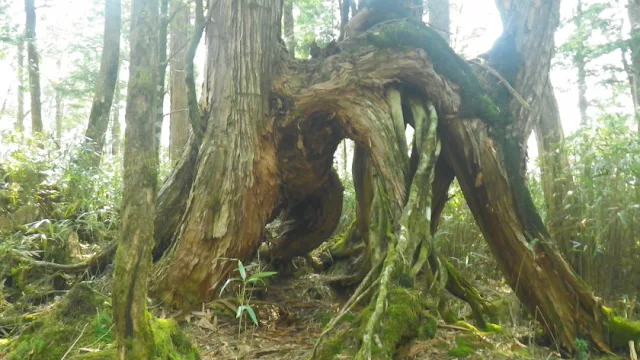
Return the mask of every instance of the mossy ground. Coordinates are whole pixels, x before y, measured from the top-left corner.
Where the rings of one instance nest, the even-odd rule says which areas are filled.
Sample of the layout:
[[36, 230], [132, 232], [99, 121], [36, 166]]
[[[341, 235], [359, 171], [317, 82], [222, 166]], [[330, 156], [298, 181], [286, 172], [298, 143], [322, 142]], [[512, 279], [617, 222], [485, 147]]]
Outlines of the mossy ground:
[[[88, 286], [83, 284], [75, 285], [67, 296], [56, 305], [55, 309], [32, 324], [16, 339], [10, 342], [5, 341], [6, 359], [11, 360], [36, 359], [41, 360], [59, 360], [66, 355], [66, 359], [110, 359], [115, 358], [115, 348], [110, 299], [97, 293]], [[189, 359], [199, 359], [198, 353], [189, 340], [182, 332], [175, 321], [162, 319], [152, 319], [152, 326], [156, 343], [156, 354], [158, 359]], [[0, 356], [2, 353], [2, 343], [0, 343]]]

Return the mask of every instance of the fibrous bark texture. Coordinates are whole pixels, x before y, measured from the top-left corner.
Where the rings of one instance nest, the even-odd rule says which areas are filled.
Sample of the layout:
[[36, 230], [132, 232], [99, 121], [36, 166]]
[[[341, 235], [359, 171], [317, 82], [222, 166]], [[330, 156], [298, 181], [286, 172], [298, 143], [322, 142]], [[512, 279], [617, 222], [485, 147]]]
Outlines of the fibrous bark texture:
[[190, 128], [187, 94], [187, 89], [185, 79], [185, 56], [190, 37], [189, 24], [190, 13], [189, 9], [182, 0], [173, 0], [171, 3], [171, 13], [175, 14], [173, 20], [170, 24], [170, 131], [170, 156], [172, 161], [179, 160], [184, 150], [188, 140]]
[[124, 159], [124, 192], [123, 196], [121, 237], [116, 255], [114, 277], [119, 280], [113, 283], [113, 308], [119, 359], [154, 359], [154, 339], [149, 316], [147, 312], [147, 278], [150, 269], [153, 244], [153, 224], [155, 213], [157, 160], [153, 135], [156, 116], [157, 85], [158, 7], [157, 0], [134, 0], [132, 4], [131, 21], [131, 49], [127, 97], [125, 146]]
[[36, 46], [36, 12], [34, 0], [25, 0], [26, 23], [25, 38], [27, 44], [28, 72], [29, 76], [30, 94], [31, 108], [30, 110], [32, 122], [31, 129], [32, 133], [39, 133], [43, 131], [41, 103], [40, 73], [39, 68], [39, 53]]
[[95, 168], [99, 165], [104, 148], [110, 116], [109, 116], [118, 79], [118, 73], [120, 61], [121, 6], [120, 0], [105, 0], [105, 20], [103, 42], [103, 47], [101, 59], [100, 70], [97, 81], [87, 129], [85, 135], [87, 152], [83, 155], [87, 158], [80, 161], [86, 162], [87, 166]]
[[269, 128], [275, 125], [266, 115], [269, 111], [270, 76], [275, 72], [278, 52], [276, 46], [280, 32], [281, 10], [280, 1], [260, 0], [241, 1], [223, 0], [211, 2], [214, 26], [207, 27], [208, 59], [203, 101], [208, 105], [207, 127], [196, 163], [196, 172], [174, 247], [160, 262], [155, 279], [154, 289], [157, 296], [182, 307], [193, 307], [203, 298], [209, 297], [225, 280], [220, 274], [227, 274], [233, 263], [220, 257], [246, 259], [257, 246], [278, 197], [276, 171], [276, 150], [269, 140]]

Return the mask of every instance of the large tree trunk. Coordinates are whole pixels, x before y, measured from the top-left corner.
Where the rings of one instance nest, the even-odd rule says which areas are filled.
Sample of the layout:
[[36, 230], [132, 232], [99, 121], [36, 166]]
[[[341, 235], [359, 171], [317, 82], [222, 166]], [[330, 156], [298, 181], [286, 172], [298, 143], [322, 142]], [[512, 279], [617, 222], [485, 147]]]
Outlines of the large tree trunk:
[[169, 303], [188, 308], [196, 305], [204, 298], [208, 298], [224, 281], [233, 264], [219, 257], [247, 259], [257, 247], [264, 232], [264, 227], [271, 216], [279, 196], [276, 168], [276, 152], [268, 129], [274, 127], [273, 120], [268, 117], [271, 76], [276, 71], [281, 15], [280, 0], [211, 1], [214, 26], [207, 27], [208, 56], [204, 94], [204, 101], [208, 106], [207, 125], [196, 164], [197, 168], [180, 228], [173, 249], [160, 261], [154, 283], [155, 295]]
[[[337, 341], [346, 342], [345, 334], [356, 340], [338, 352], [369, 360], [374, 352], [391, 359], [401, 338], [422, 333], [422, 325], [433, 320], [425, 311], [436, 309], [440, 290], [444, 288], [469, 302], [476, 311], [482, 311], [482, 299], [435, 251], [430, 229], [434, 229], [453, 175], [457, 176], [469, 205], [511, 287], [562, 349], [573, 350], [576, 337], [588, 340], [597, 348], [607, 350], [639, 335], [637, 330], [620, 331], [620, 323], [604, 311], [585, 283], [571, 271], [554, 247], [534, 207], [521, 171], [521, 142], [512, 138], [510, 105], [502, 99], [498, 108], [467, 63], [458, 57], [437, 33], [414, 21], [402, 21], [409, 9], [393, 7], [394, 3], [365, 7], [352, 19], [358, 23], [340, 45], [343, 51], [314, 61], [294, 61], [276, 45], [280, 21], [279, 0], [224, 0], [213, 3], [214, 26], [207, 29], [209, 52], [204, 104], [207, 123], [200, 148], [196, 137], [165, 187], [164, 198], [174, 211], [161, 208], [155, 224], [169, 224], [162, 236], [175, 239], [160, 261], [154, 280], [155, 295], [166, 303], [190, 310], [215, 294], [234, 267], [228, 258], [248, 259], [257, 251], [267, 223], [277, 217], [284, 230], [276, 239], [268, 239], [273, 257], [287, 258], [302, 255], [319, 244], [335, 226], [341, 205], [339, 183], [330, 160], [344, 136], [356, 142], [353, 176], [357, 202], [357, 222], [354, 228], [368, 249], [357, 289], [336, 320], [365, 298], [368, 302], [352, 332], [339, 331]], [[407, 124], [415, 129], [411, 157], [404, 134]], [[336, 358], [324, 352], [332, 346], [320, 346], [323, 358]], [[189, 178], [180, 182], [180, 170]], [[337, 323], [332, 320], [323, 336]], [[365, 37], [357, 34], [373, 27]], [[443, 141], [441, 157], [438, 137]]]
[[28, 66], [30, 93], [31, 108], [30, 110], [32, 122], [31, 129], [32, 133], [39, 133], [43, 131], [41, 100], [40, 75], [39, 64], [39, 54], [36, 45], [36, 14], [34, 0], [25, 0], [26, 24], [25, 39], [27, 43]]
[[128, 89], [127, 94], [126, 126], [124, 164], [124, 186], [121, 236], [115, 259], [114, 278], [119, 280], [114, 282], [112, 298], [119, 359], [154, 359], [155, 351], [154, 339], [149, 316], [147, 312], [147, 279], [151, 264], [151, 253], [153, 246], [153, 224], [155, 213], [157, 160], [153, 135], [156, 115], [158, 58], [157, 57], [158, 35], [158, 2], [154, 0], [134, 0], [132, 5], [131, 20], [131, 47]]
[[512, 93], [505, 87], [496, 83], [499, 99], [515, 116], [516, 122], [514, 131], [521, 145], [521, 169], [526, 167], [526, 144], [532, 129], [536, 130], [538, 152], [541, 159], [542, 182], [551, 233], [564, 253], [570, 257], [572, 266], [578, 269], [578, 260], [572, 250], [572, 237], [576, 229], [572, 222], [576, 222], [571, 216], [573, 208], [565, 208], [574, 189], [573, 180], [568, 168], [569, 163], [564, 146], [564, 136], [558, 106], [549, 76], [551, 61], [554, 50], [554, 35], [559, 23], [559, 0], [541, 2], [526, 1], [497, 0], [497, 4], [502, 17], [504, 33], [488, 54], [488, 61], [511, 85], [517, 95]]
[[24, 120], [25, 116], [24, 109], [24, 93], [25, 89], [24, 82], [24, 37], [20, 36], [18, 40], [17, 57], [17, 70], [18, 84], [17, 105], [17, 109], [15, 129], [18, 131], [24, 131]]
[[189, 40], [189, 22], [190, 14], [189, 9], [182, 0], [173, 0], [171, 3], [171, 12], [176, 15], [170, 25], [170, 107], [170, 157], [173, 162], [179, 160], [184, 150], [188, 140], [190, 123], [189, 118], [187, 94], [187, 88], [185, 80], [185, 56]]
[[120, 60], [121, 6], [120, 0], [105, 0], [105, 19], [103, 45], [100, 68], [87, 128], [85, 135], [87, 152], [82, 156], [87, 158], [82, 160], [88, 167], [95, 168], [99, 166], [104, 147], [110, 116], [109, 116], [114, 96], [114, 93], [118, 79], [118, 73]]

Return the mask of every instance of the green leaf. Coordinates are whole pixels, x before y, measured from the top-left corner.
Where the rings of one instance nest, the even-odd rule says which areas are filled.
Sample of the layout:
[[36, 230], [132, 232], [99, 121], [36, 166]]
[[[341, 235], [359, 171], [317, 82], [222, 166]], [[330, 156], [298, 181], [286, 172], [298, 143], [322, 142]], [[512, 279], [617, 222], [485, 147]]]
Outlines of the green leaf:
[[239, 281], [241, 279], [237, 278], [231, 278], [227, 280], [223, 286], [220, 291], [220, 295], [221, 295], [227, 286], [231, 283], [235, 281]]
[[259, 325], [256, 315], [254, 311], [251, 306], [246, 305], [242, 305], [238, 307], [237, 311], [236, 318], [240, 318], [242, 311], [246, 311], [249, 315], [253, 323], [257, 326]]
[[238, 262], [238, 269], [241, 277], [244, 282], [246, 279], [246, 272], [245, 268], [243, 264], [239, 259]]
[[249, 280], [256, 279], [256, 280], [264, 278], [270, 277], [277, 274], [277, 272], [269, 271], [267, 272], [262, 272], [254, 274], [249, 278]]

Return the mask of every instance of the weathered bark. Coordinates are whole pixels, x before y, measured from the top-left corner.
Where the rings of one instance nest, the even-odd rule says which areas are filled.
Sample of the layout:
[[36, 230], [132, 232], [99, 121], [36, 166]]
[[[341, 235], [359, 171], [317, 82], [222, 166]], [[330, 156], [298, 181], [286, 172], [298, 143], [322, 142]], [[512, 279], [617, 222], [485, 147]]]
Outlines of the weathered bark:
[[541, 2], [499, 0], [497, 4], [502, 17], [504, 32], [489, 53], [488, 61], [511, 85], [520, 98], [511, 94], [507, 88], [497, 84], [500, 89], [497, 95], [515, 117], [514, 133], [517, 137], [521, 147], [521, 169], [526, 167], [526, 141], [534, 127], [536, 131], [539, 157], [541, 158], [541, 175], [551, 233], [565, 254], [571, 256], [571, 264], [577, 269], [577, 260], [572, 252], [572, 237], [576, 228], [572, 224], [571, 208], [565, 208], [574, 189], [573, 180], [568, 168], [569, 163], [564, 146], [564, 136], [558, 106], [549, 76], [550, 66], [554, 48], [554, 35], [559, 23], [559, 0]]
[[289, 54], [293, 57], [295, 57], [296, 43], [295, 34], [295, 30], [294, 25], [295, 25], [293, 13], [293, 0], [285, 0], [283, 8], [283, 19], [284, 39], [286, 43]]
[[126, 127], [124, 161], [124, 186], [121, 236], [116, 255], [114, 277], [119, 280], [113, 283], [113, 310], [119, 359], [150, 359], [154, 357], [155, 345], [146, 303], [147, 295], [147, 279], [151, 264], [151, 253], [153, 246], [153, 224], [155, 212], [157, 159], [153, 135], [156, 115], [158, 57], [157, 53], [158, 39], [158, 2], [154, 0], [134, 0], [132, 4], [131, 19], [131, 47], [128, 89], [127, 94]]
[[161, 147], [162, 129], [164, 118], [164, 102], [166, 91], [165, 82], [167, 64], [167, 34], [170, 21], [168, 10], [168, 6], [169, 0], [160, 0], [160, 17], [158, 42], [158, 78], [157, 95], [158, 99], [156, 103], [156, 116], [155, 135], [154, 137], [157, 156], [159, 159]]
[[640, 102], [639, 98], [640, 94], [640, 1], [636, 0], [630, 0], [628, 6], [628, 16], [631, 28], [631, 37], [629, 41], [629, 47], [631, 51], [632, 68], [630, 76], [632, 97], [634, 101], [635, 118], [637, 125], [638, 132], [640, 135]]
[[201, 299], [210, 296], [224, 281], [233, 264], [218, 257], [247, 259], [252, 249], [256, 249], [278, 198], [278, 179], [276, 175], [276, 150], [270, 140], [269, 130], [274, 122], [264, 116], [269, 113], [270, 76], [276, 71], [281, 15], [281, 1], [251, 0], [241, 1], [223, 0], [209, 3], [215, 25], [207, 28], [208, 57], [203, 101], [208, 105], [207, 124], [197, 162], [197, 169], [175, 245], [161, 260], [154, 279], [155, 294], [167, 303], [189, 308], [198, 304]]
[[30, 111], [32, 122], [31, 128], [32, 133], [39, 133], [43, 131], [41, 100], [40, 75], [39, 66], [39, 54], [36, 45], [36, 14], [34, 0], [25, 0], [26, 23], [25, 40], [27, 43], [28, 67], [30, 91], [30, 97], [31, 107]]
[[18, 40], [17, 57], [17, 70], [18, 84], [17, 105], [17, 109], [15, 129], [18, 131], [24, 131], [24, 120], [25, 116], [24, 109], [24, 93], [25, 89], [24, 82], [24, 37], [20, 36]]
[[449, 43], [450, 43], [450, 36], [451, 32], [450, 25], [450, 0], [427, 0], [428, 11], [429, 17], [429, 25]]
[[520, 207], [531, 206], [530, 201], [514, 196], [514, 182], [524, 180], [512, 170], [506, 169], [499, 154], [508, 151], [498, 144], [488, 136], [486, 126], [478, 120], [456, 120], [447, 122], [444, 134], [450, 141], [444, 143], [443, 153], [454, 169], [468, 204], [489, 244], [507, 281], [528, 310], [545, 324], [545, 331], [551, 334], [559, 348], [573, 350], [575, 338], [588, 338], [598, 349], [608, 350], [610, 342], [607, 336], [607, 315], [588, 287], [571, 269], [554, 247], [540, 220], [523, 218]]
[[179, 160], [184, 150], [188, 140], [190, 123], [189, 118], [187, 94], [187, 89], [185, 79], [185, 56], [189, 40], [189, 20], [190, 14], [189, 9], [182, 0], [173, 0], [171, 3], [171, 12], [175, 14], [170, 26], [170, 126], [170, 157], [173, 162]]
[[85, 149], [87, 150], [83, 155], [81, 160], [87, 167], [94, 168], [99, 166], [104, 148], [114, 94], [118, 77], [120, 50], [121, 16], [121, 4], [120, 0], [105, 0], [105, 18], [103, 42], [100, 69], [96, 86], [87, 129], [85, 134], [86, 140]]

